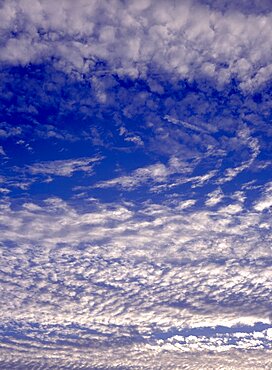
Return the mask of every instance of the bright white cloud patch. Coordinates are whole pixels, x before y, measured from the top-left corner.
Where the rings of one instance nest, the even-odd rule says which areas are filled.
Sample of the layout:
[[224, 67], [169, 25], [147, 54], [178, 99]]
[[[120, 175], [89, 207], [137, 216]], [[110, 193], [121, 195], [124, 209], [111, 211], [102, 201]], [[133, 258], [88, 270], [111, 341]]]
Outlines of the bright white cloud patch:
[[208, 198], [205, 203], [208, 206], [213, 206], [219, 203], [224, 197], [223, 193], [221, 189], [217, 189], [213, 192], [208, 194]]

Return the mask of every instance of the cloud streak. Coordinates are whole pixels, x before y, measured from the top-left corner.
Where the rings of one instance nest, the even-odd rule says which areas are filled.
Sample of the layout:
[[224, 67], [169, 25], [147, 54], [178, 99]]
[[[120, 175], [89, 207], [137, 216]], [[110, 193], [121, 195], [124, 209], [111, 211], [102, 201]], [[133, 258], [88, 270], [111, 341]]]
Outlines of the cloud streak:
[[101, 157], [94, 157], [92, 158], [76, 158], [64, 160], [58, 160], [35, 163], [29, 166], [28, 165], [28, 170], [31, 174], [36, 175], [38, 174], [47, 175], [61, 176], [68, 177], [72, 176], [74, 172], [82, 171], [81, 172], [91, 173], [93, 168], [94, 164], [102, 159]]

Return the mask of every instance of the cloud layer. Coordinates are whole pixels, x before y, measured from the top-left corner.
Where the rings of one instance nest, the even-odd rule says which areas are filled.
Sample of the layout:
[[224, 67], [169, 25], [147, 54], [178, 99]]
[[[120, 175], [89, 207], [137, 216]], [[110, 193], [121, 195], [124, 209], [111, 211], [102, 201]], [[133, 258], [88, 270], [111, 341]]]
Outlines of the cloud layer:
[[272, 6], [268, 0], [231, 1], [191, 0], [179, 1], [63, 0], [2, 0], [0, 4], [0, 160], [0, 225], [1, 287], [0, 368], [18, 370], [43, 368], [53, 369], [189, 369], [245, 369], [271, 369], [271, 320], [272, 316], [271, 293], [271, 206], [271, 140]]
[[[214, 80], [219, 86], [235, 78], [239, 79], [242, 89], [253, 90], [271, 78], [271, 6], [267, 3], [262, 7], [253, 2], [246, 7], [242, 4], [230, 7], [225, 3], [186, 1], [180, 3], [172, 1], [154, 1], [146, 0], [125, 4], [120, 1], [107, 1], [103, 2], [80, 0], [76, 4], [72, 1], [41, 1], [33, 3], [25, 0], [2, 1], [0, 17], [2, 34], [1, 59], [2, 63], [17, 64], [39, 63], [53, 58], [56, 67], [67, 72], [73, 72], [78, 76], [89, 76], [93, 84], [100, 88], [98, 63], [102, 61], [101, 68], [102, 73], [127, 74], [135, 77], [155, 73], [169, 74], [169, 78], [176, 78], [193, 80], [200, 77]], [[159, 92], [160, 87], [150, 79], [151, 89]], [[99, 97], [103, 101], [103, 92]]]
[[[176, 338], [173, 329], [178, 333], [183, 327], [193, 328], [217, 326], [252, 325], [257, 322], [269, 324], [271, 313], [270, 290], [271, 285], [270, 236], [271, 219], [264, 210], [242, 211], [239, 207], [235, 210], [222, 207], [216, 213], [205, 210], [189, 209], [194, 203], [173, 208], [160, 204], [147, 204], [140, 207], [132, 204], [101, 204], [93, 200], [86, 210], [80, 210], [58, 198], [48, 198], [43, 204], [25, 203], [21, 205], [3, 203], [1, 220], [2, 302], [2, 322], [5, 327], [2, 350], [6, 358], [12, 361], [4, 349], [29, 348], [36, 359], [38, 347], [44, 362], [48, 356], [42, 353], [46, 345], [52, 354], [64, 355], [63, 361], [68, 361], [65, 354], [68, 347], [73, 344], [73, 365], [81, 355], [87, 360], [87, 349], [95, 352], [92, 366], [104, 366], [103, 351], [114, 345], [114, 354], [109, 353], [106, 361], [127, 366], [118, 353], [122, 340], [126, 341], [133, 355], [126, 358], [128, 368], [133, 365], [142, 366], [143, 362], [142, 356], [147, 356], [151, 369], [154, 353], [168, 361], [167, 353], [203, 351], [222, 351], [270, 348], [269, 335], [265, 328], [241, 336], [234, 334], [220, 336], [215, 331], [214, 338], [188, 334], [180, 334]], [[13, 332], [8, 340], [6, 330], [10, 324], [10, 312], [12, 312]], [[16, 339], [16, 330], [23, 335], [22, 339]], [[137, 363], [133, 353], [140, 353]], [[28, 361], [28, 355], [18, 356]], [[54, 332], [59, 327], [59, 336]]]

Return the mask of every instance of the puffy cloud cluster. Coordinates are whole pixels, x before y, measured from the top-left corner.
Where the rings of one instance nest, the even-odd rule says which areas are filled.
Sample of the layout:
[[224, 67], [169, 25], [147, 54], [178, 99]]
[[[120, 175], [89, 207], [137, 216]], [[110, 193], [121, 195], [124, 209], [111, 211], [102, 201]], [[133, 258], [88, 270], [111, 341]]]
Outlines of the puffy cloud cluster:
[[[41, 204], [31, 202], [22, 204], [4, 202], [1, 207], [1, 259], [2, 299], [3, 344], [1, 350], [6, 361], [17, 366], [10, 351], [14, 350], [20, 360], [30, 361], [28, 355], [23, 354], [25, 348], [30, 350], [34, 360], [40, 354], [43, 362], [49, 360], [44, 347], [53, 357], [57, 356], [72, 368], [82, 358], [93, 367], [115, 362], [116, 366], [141, 365], [143, 356], [151, 369], [154, 354], [163, 357], [174, 353], [173, 364], [179, 364], [184, 352], [217, 350], [228, 351], [253, 348], [257, 350], [267, 344], [267, 332], [263, 333], [262, 340], [251, 333], [248, 339], [238, 339], [234, 336], [228, 339], [206, 339], [202, 337], [188, 338], [178, 343], [171, 333], [174, 327], [178, 332], [184, 328], [244, 325], [252, 325], [256, 322], [268, 323], [271, 312], [270, 294], [271, 280], [270, 246], [271, 242], [271, 220], [267, 212], [237, 209], [235, 213], [222, 206], [215, 212], [208, 209], [190, 208], [194, 203], [188, 204], [181, 203], [175, 207], [152, 203], [139, 204], [127, 203], [104, 204], [93, 200], [80, 209], [58, 198], [49, 198]], [[121, 356], [119, 350], [125, 346], [134, 356]], [[114, 350], [105, 357], [105, 348]], [[67, 351], [73, 355], [67, 360]], [[187, 364], [194, 363], [191, 356]], [[10, 325], [12, 329], [8, 336]]]
[[[72, 0], [55, 2], [52, 0], [33, 2], [25, 0], [2, 1], [0, 14], [1, 32], [1, 62], [9, 64], [17, 64], [40, 63], [52, 59], [58, 69], [81, 76], [88, 76], [97, 89], [102, 103], [105, 98], [99, 77], [100, 73], [126, 74], [134, 77], [161, 74], [192, 80], [201, 77], [214, 80], [219, 85], [229, 82], [232, 77], [239, 80], [243, 89], [253, 89], [270, 79], [272, 70], [270, 51], [271, 47], [271, 6], [267, 3], [261, 8], [253, 1], [245, 7], [245, 3], [230, 6], [225, 3], [215, 3], [189, 0], [180, 2], [143, 0], [137, 2], [81, 0], [76, 3]], [[151, 90], [161, 93], [161, 88], [151, 77], [149, 81]]]
[[243, 370], [256, 369], [270, 369], [272, 361], [270, 350], [259, 350], [251, 351], [249, 356], [247, 352], [233, 349], [227, 353], [214, 353], [207, 351], [184, 353], [167, 349], [161, 350], [157, 347], [134, 345], [125, 345], [118, 347], [109, 347], [100, 349], [84, 348], [77, 348], [76, 350], [72, 347], [66, 346], [66, 353], [58, 346], [49, 352], [47, 346], [47, 351], [39, 348], [39, 352], [32, 350], [27, 345], [27, 352], [22, 345], [21, 357], [18, 359], [16, 350], [10, 353], [11, 360], [3, 355], [3, 359], [0, 364], [4, 368], [8, 370], [26, 370], [40, 366], [50, 370], [58, 369], [63, 370], [68, 368], [74, 370], [80, 369], [85, 370], [112, 368], [110, 369], [133, 369], [137, 368], [154, 370], [158, 369], [158, 362], [162, 368], [168, 369], [172, 368], [186, 370], [210, 370], [212, 365], [216, 370], [221, 368], [228, 370], [239, 369]]

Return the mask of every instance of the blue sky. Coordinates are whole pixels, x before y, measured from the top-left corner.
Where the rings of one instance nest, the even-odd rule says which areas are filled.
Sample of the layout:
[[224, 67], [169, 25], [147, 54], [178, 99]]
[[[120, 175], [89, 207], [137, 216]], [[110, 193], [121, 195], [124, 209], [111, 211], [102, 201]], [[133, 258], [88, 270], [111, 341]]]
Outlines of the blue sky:
[[272, 204], [271, 147], [272, 8], [269, 1], [154, 1], [150, 0], [126, 1], [63, 0], [59, 1], [2, 0], [0, 4], [1, 53], [0, 104], [0, 183], [1, 207], [0, 220], [1, 284], [0, 367], [4, 369], [212, 369], [252, 369], [272, 366], [271, 351], [272, 327], [271, 282], [271, 208]]

